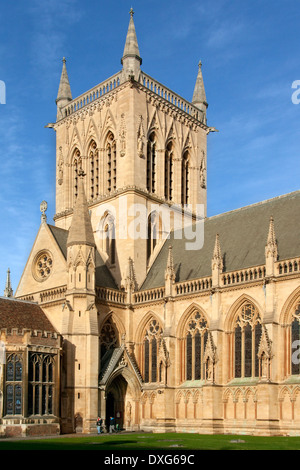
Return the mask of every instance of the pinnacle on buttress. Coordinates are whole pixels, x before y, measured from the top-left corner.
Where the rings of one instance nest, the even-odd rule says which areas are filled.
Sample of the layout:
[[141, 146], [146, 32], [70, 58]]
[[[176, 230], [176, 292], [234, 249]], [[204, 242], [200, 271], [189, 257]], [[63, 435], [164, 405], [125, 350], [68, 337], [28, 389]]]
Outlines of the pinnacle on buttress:
[[136, 33], [133, 17], [134, 12], [131, 7], [130, 14], [130, 20], [126, 40], [123, 55], [121, 62], [123, 66], [123, 70], [126, 81], [130, 75], [131, 78], [133, 76], [138, 81], [140, 71], [140, 67], [142, 63], [142, 60], [140, 56], [139, 48]]
[[202, 62], [200, 61], [198, 65], [198, 73], [195, 86], [192, 100], [192, 104], [203, 112], [203, 121], [206, 125], [206, 113], [208, 105], [207, 101], [206, 100], [206, 96], [203, 78], [202, 71]]
[[84, 188], [84, 184], [83, 180], [85, 175], [83, 170], [79, 168], [78, 173], [78, 193], [74, 208], [73, 216], [71, 224], [69, 231], [67, 243], [67, 247], [74, 245], [87, 245], [95, 247], [95, 241], [88, 206]]
[[6, 284], [4, 292], [4, 296], [7, 297], [13, 297], [13, 290], [11, 284], [10, 274], [10, 270], [8, 267], [7, 273], [7, 277]]
[[274, 221], [273, 217], [270, 217], [269, 228], [265, 253], [266, 253], [266, 257], [270, 256], [277, 260], [278, 252], [277, 247], [277, 243], [275, 234]]
[[168, 278], [172, 280], [175, 280], [175, 272], [173, 256], [173, 249], [172, 245], [170, 245], [168, 251], [167, 265], [166, 268], [165, 272], [165, 276], [166, 280]]
[[63, 60], [63, 64], [62, 71], [59, 85], [58, 94], [56, 99], [57, 109], [57, 120], [62, 119], [60, 118], [65, 117], [62, 115], [61, 108], [62, 108], [67, 105], [71, 100], [72, 102], [72, 95], [69, 80], [67, 71], [66, 66], [66, 60], [64, 56]]
[[219, 235], [220, 234], [216, 234], [213, 256], [212, 261], [212, 269], [217, 268], [222, 271], [223, 267], [223, 262], [220, 244]]

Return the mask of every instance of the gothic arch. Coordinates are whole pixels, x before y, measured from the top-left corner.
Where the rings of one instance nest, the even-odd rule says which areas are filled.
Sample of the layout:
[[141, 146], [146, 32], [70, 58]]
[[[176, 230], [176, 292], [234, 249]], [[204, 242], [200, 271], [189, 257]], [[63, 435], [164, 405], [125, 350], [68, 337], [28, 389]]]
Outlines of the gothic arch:
[[97, 228], [98, 236], [100, 243], [102, 253], [107, 255], [107, 259], [111, 265], [114, 265], [116, 260], [116, 220], [115, 215], [108, 210], [106, 210], [102, 216], [100, 220]]
[[227, 332], [231, 332], [233, 329], [236, 316], [237, 315], [239, 310], [242, 306], [244, 304], [248, 302], [252, 304], [257, 310], [261, 318], [262, 318], [262, 308], [254, 298], [246, 294], [242, 294], [231, 306], [228, 311], [225, 318], [224, 326], [224, 330]]
[[106, 315], [102, 317], [99, 316], [99, 324], [98, 326], [99, 330], [98, 330], [100, 335], [102, 329], [106, 322], [110, 319], [116, 326], [117, 332], [118, 332], [119, 340], [120, 344], [122, 341], [122, 337], [126, 334], [126, 330], [123, 323], [119, 317], [111, 310]]
[[86, 136], [87, 134], [87, 139], [84, 146], [84, 150], [85, 154], [87, 154], [91, 141], [94, 140], [98, 145], [99, 140], [99, 136], [95, 134], [97, 133], [97, 127], [93, 118], [90, 118], [90, 120], [87, 127]]
[[163, 134], [162, 131], [162, 126], [156, 108], [149, 120], [150, 124], [150, 125], [147, 131], [147, 142], [152, 132], [154, 132], [156, 137], [157, 145], [158, 143], [158, 148], [163, 148], [164, 140]]
[[187, 322], [192, 314], [196, 311], [199, 311], [203, 316], [206, 320], [208, 324], [209, 324], [207, 315], [203, 308], [198, 305], [199, 304], [193, 303], [185, 310], [185, 311], [182, 315], [179, 321], [176, 333], [176, 337], [179, 338], [183, 338], [184, 334], [184, 330], [186, 326]]
[[196, 156], [195, 153], [194, 149], [196, 148], [196, 144], [193, 140], [193, 136], [189, 129], [188, 132], [186, 136], [184, 137], [183, 141], [183, 145], [181, 151], [181, 158], [183, 158], [184, 153], [188, 151], [189, 155], [191, 166], [197, 166]]
[[110, 388], [115, 379], [119, 376], [123, 377], [127, 383], [130, 389], [132, 397], [136, 399], [140, 399], [140, 386], [138, 381], [134, 373], [126, 366], [124, 367], [117, 367], [111, 374], [107, 382], [106, 387], [106, 392]]
[[112, 132], [116, 138], [117, 132], [117, 128], [116, 123], [112, 114], [110, 110], [108, 109], [104, 119], [103, 130], [100, 137], [100, 148], [104, 148], [107, 137], [110, 131], [111, 132]]
[[156, 313], [152, 311], [149, 311], [143, 318], [141, 322], [139, 324], [136, 331], [135, 336], [135, 342], [136, 344], [140, 344], [143, 340], [143, 334], [145, 330], [148, 323], [153, 319], [155, 319], [163, 328], [163, 319]]
[[281, 310], [279, 317], [279, 323], [282, 325], [288, 325], [291, 319], [291, 313], [296, 306], [296, 304], [300, 302], [300, 286], [299, 286], [289, 295], [284, 304]]
[[73, 128], [73, 129], [70, 140], [72, 143], [71, 147], [69, 149], [68, 162], [71, 155], [72, 156], [74, 148], [79, 147], [81, 151], [83, 148], [82, 141], [80, 137], [80, 134], [78, 130], [76, 124]]

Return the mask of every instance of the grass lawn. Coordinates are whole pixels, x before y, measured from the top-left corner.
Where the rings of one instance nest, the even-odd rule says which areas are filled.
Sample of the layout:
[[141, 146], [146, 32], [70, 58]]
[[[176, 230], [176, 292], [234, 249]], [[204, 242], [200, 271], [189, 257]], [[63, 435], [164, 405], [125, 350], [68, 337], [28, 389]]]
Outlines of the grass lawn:
[[300, 450], [300, 437], [267, 437], [220, 435], [202, 435], [196, 434], [174, 433], [155, 434], [147, 433], [134, 433], [124, 434], [78, 436], [50, 438], [12, 440], [0, 439], [0, 450], [93, 450], [116, 451], [140, 450], [157, 451], [161, 450], [176, 451], [205, 450]]

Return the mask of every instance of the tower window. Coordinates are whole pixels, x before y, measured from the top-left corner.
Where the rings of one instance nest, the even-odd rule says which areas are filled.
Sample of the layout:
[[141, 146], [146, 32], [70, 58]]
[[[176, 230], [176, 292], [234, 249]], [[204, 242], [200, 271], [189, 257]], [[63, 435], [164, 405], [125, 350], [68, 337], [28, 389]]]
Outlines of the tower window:
[[107, 164], [107, 188], [108, 192], [112, 192], [112, 191], [116, 190], [116, 183], [117, 183], [116, 179], [117, 175], [116, 158], [116, 143], [114, 137], [114, 136], [111, 131], [108, 135], [107, 140], [106, 148]]
[[156, 168], [156, 147], [155, 134], [156, 133], [152, 132], [149, 137], [147, 147], [147, 181], [146, 185], [149, 192], [154, 193], [155, 191]]
[[170, 200], [170, 202], [173, 198], [173, 143], [174, 142], [170, 141], [167, 146], [165, 153], [165, 192], [164, 190], [165, 195], [165, 199]]
[[181, 195], [181, 201], [182, 205], [188, 204], [189, 202], [189, 175], [190, 177], [189, 170], [189, 155], [187, 151], [186, 151], [183, 156], [182, 163], [182, 174]]

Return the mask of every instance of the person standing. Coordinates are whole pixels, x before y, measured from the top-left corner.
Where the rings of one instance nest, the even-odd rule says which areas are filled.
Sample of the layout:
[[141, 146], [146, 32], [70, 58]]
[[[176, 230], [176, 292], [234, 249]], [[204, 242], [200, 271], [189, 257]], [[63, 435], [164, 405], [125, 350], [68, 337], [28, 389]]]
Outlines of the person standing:
[[102, 425], [103, 421], [99, 416], [97, 419], [97, 429], [99, 435], [102, 431]]
[[110, 422], [109, 431], [110, 433], [115, 432], [115, 422], [114, 417], [110, 417]]

